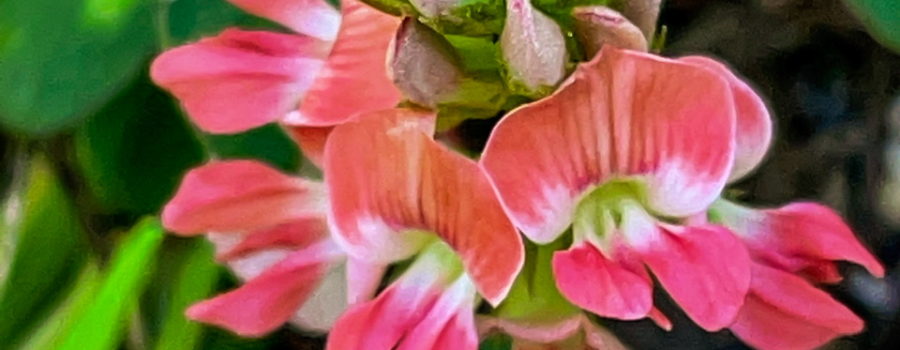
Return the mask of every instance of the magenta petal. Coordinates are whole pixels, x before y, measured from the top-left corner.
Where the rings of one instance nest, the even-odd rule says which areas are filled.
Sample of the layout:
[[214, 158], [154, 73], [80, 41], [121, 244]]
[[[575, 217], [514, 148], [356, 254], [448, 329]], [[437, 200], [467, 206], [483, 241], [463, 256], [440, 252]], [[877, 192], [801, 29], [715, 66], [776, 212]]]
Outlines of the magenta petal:
[[295, 107], [310, 86], [322, 65], [329, 45], [314, 38], [277, 33], [228, 29], [217, 36], [169, 50], [158, 56], [151, 66], [151, 76], [155, 83], [169, 91], [178, 98], [193, 121], [203, 130], [214, 133], [236, 133], [280, 119]]
[[565, 251], [555, 252], [553, 260], [553, 269], [557, 285], [564, 296], [574, 304], [601, 316], [627, 320], [636, 320], [647, 316], [652, 307], [652, 283], [648, 274], [640, 264], [627, 266], [607, 258], [597, 249], [589, 243], [582, 242]]
[[663, 226], [659, 235], [635, 249], [658, 279], [660, 283], [691, 319], [701, 327], [709, 331], [715, 331], [728, 326], [733, 322], [743, 302], [749, 288], [750, 280], [750, 260], [748, 252], [740, 240], [725, 228], [716, 226], [684, 227]]
[[312, 217], [322, 217], [325, 210], [323, 189], [321, 184], [286, 175], [260, 162], [247, 160], [231, 160], [227, 161], [213, 161], [190, 171], [183, 179], [174, 197], [165, 206], [162, 213], [162, 222], [167, 229], [180, 234], [206, 233], [211, 231], [226, 232], [242, 232], [268, 228], [298, 219]]
[[810, 349], [818, 347], [835, 338], [860, 332], [863, 327], [863, 321], [825, 292], [816, 288], [801, 278], [786, 272], [760, 265], [753, 265], [753, 281], [750, 294], [736, 321], [730, 328], [740, 338], [752, 346], [764, 350], [799, 349]]
[[310, 295], [324, 275], [331, 261], [337, 258], [330, 243], [322, 243], [294, 253], [237, 289], [193, 305], [186, 312], [188, 317], [195, 320], [220, 326], [243, 336], [261, 336], [277, 328], [289, 319]]
[[254, 231], [243, 235], [243, 239], [239, 243], [216, 255], [218, 260], [224, 261], [262, 250], [283, 248], [292, 249], [300, 249], [327, 237], [328, 233], [327, 225], [323, 217], [319, 218], [306, 218], [297, 220], [265, 229]]

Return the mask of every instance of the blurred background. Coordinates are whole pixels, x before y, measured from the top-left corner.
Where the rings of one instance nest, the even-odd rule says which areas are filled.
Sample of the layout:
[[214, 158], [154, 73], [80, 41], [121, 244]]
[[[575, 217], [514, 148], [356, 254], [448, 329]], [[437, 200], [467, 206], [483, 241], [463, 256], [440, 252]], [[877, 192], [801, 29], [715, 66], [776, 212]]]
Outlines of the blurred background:
[[[197, 132], [184, 118], [175, 100], [148, 81], [148, 64], [161, 50], [217, 33], [227, 27], [274, 28], [278, 26], [242, 12], [223, 0], [0, 0], [0, 325], [0, 349], [321, 349], [325, 338], [286, 327], [263, 339], [242, 339], [223, 331], [187, 321], [182, 312], [190, 303], [235, 285], [234, 277], [213, 262], [211, 247], [203, 240], [166, 236], [154, 218], [186, 170], [211, 158], [258, 158], [286, 171], [316, 174], [282, 130], [272, 124], [240, 135], [212, 136]], [[729, 195], [758, 206], [774, 206], [801, 199], [823, 202], [842, 212], [862, 239], [890, 271], [884, 280], [874, 279], [856, 266], [843, 266], [847, 279], [829, 290], [868, 322], [864, 333], [829, 344], [828, 349], [899, 349], [900, 341], [900, 54], [900, 0], [669, 0], [664, 2], [660, 22], [668, 31], [664, 55], [705, 54], [727, 61], [767, 99], [776, 123], [776, 141], [757, 173], [731, 188]], [[663, 305], [677, 326], [668, 334], [646, 322], [602, 322], [635, 349], [745, 349], [727, 332], [708, 334], [695, 327], [675, 306]]]

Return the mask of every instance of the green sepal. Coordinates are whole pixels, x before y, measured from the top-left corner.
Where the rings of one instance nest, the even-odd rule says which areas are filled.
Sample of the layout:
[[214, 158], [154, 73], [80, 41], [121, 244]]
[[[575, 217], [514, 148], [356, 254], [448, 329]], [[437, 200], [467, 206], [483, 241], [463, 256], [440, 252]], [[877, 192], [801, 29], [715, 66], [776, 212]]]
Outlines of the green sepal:
[[560, 239], [545, 245], [537, 245], [529, 241], [525, 242], [526, 259], [523, 268], [512, 287], [506, 299], [492, 312], [495, 316], [513, 321], [532, 323], [553, 323], [570, 318], [577, 315], [581, 312], [579, 308], [569, 302], [558, 290], [552, 270], [552, 259], [555, 252], [571, 245], [571, 235], [565, 234]]

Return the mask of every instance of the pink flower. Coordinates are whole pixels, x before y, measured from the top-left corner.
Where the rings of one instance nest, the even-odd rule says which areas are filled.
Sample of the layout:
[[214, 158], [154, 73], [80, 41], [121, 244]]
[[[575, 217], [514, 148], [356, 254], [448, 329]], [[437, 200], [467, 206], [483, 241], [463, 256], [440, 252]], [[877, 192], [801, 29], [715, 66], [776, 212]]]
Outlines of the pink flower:
[[826, 207], [813, 203], [794, 203], [777, 209], [751, 210], [723, 200], [715, 204], [710, 211], [710, 218], [729, 227], [746, 242], [753, 259], [753, 279], [748, 297], [735, 323], [730, 328], [737, 336], [752, 346], [762, 349], [811, 349], [822, 345], [836, 337], [857, 333], [863, 329], [863, 321], [827, 293], [815, 287], [813, 283], [835, 283], [842, 280], [834, 261], [841, 260], [854, 262], [863, 266], [872, 274], [882, 278], [884, 272], [883, 267], [858, 241], [851, 230], [836, 213]]
[[[809, 349], [817, 347], [836, 337], [857, 333], [863, 329], [863, 321], [825, 292], [815, 287], [812, 283], [838, 283], [841, 278], [834, 261], [841, 260], [858, 263], [880, 278], [884, 273], [883, 267], [856, 239], [852, 231], [836, 213], [826, 207], [813, 203], [794, 203], [777, 209], [755, 210], [742, 207], [724, 200], [719, 200], [711, 207], [709, 214], [711, 221], [726, 226], [744, 241], [752, 257], [752, 276], [749, 294], [734, 324], [729, 327], [737, 336], [752, 346], [762, 349]], [[742, 149], [745, 161], [735, 165], [728, 181], [734, 181], [749, 173], [762, 159], [770, 143], [771, 126], [764, 105], [749, 87], [731, 74], [723, 65], [703, 57], [688, 57], [683, 59], [718, 71], [729, 79], [731, 85], [745, 92], [735, 95], [739, 113], [737, 138], [739, 154]]]
[[[186, 175], [173, 199], [165, 207], [162, 214], [163, 225], [169, 230], [181, 235], [204, 233], [216, 244], [217, 259], [228, 264], [244, 284], [237, 289], [193, 305], [187, 312], [189, 318], [227, 328], [242, 336], [258, 336], [270, 332], [290, 319], [307, 329], [326, 330], [346, 304], [343, 295], [328, 295], [316, 292], [323, 284], [332, 289], [343, 290], [342, 275], [328, 272], [342, 263], [344, 255], [329, 237], [326, 220], [327, 200], [322, 183], [288, 176], [255, 161], [235, 160], [231, 161], [214, 161], [193, 170]], [[307, 302], [311, 307], [302, 308]]]
[[723, 67], [707, 59], [687, 58], [676, 60], [605, 46], [593, 60], [580, 66], [553, 95], [514, 110], [497, 125], [487, 145], [481, 163], [512, 221], [532, 240], [542, 244], [556, 240], [571, 227], [574, 242], [569, 250], [557, 252], [552, 262], [558, 288], [571, 302], [598, 315], [627, 320], [650, 317], [665, 328], [670, 327], [667, 319], [652, 306], [652, 281], [645, 267], [649, 268], [669, 294], [699, 326], [712, 331], [729, 326], [735, 319], [749, 288], [751, 275], [750, 258], [742, 242], [723, 226], [705, 224], [689, 225], [685, 219], [704, 212], [716, 200], [729, 178], [750, 170], [764, 153], [771, 126], [764, 106], [756, 95]]
[[400, 93], [391, 83], [386, 72], [385, 61], [389, 44], [399, 23], [399, 19], [379, 12], [355, 0], [343, 0], [340, 13], [322, 0], [230, 0], [236, 5], [252, 13], [268, 18], [294, 30], [297, 34], [228, 29], [217, 36], [166, 51], [155, 60], [151, 68], [152, 79], [178, 98], [193, 121], [204, 131], [215, 133], [235, 133], [276, 121], [299, 128], [296, 135], [308, 156], [318, 162], [324, 141], [323, 133], [357, 113], [392, 107], [400, 100]]
[[[324, 169], [325, 181], [330, 198], [330, 220], [335, 238], [352, 258], [376, 267], [414, 258], [412, 265], [386, 289], [369, 301], [364, 294], [337, 322], [329, 337], [328, 349], [477, 349], [477, 337], [473, 320], [476, 291], [494, 306], [504, 299], [523, 263], [524, 255], [521, 239], [504, 213], [487, 180], [475, 162], [445, 148], [433, 140], [435, 118], [433, 114], [402, 109], [393, 109], [363, 115], [335, 128], [326, 144]], [[375, 278], [361, 278], [366, 281], [375, 281], [369, 289], [373, 292], [380, 278], [378, 273]]]

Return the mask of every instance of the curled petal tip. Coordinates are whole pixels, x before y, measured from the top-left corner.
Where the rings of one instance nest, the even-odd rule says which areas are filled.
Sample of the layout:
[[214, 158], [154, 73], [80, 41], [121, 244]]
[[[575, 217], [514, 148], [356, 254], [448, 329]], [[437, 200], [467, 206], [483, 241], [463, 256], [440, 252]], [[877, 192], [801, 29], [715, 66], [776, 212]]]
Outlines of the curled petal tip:
[[575, 33], [589, 57], [593, 57], [603, 45], [612, 45], [624, 49], [643, 51], [648, 51], [648, 43], [641, 30], [616, 11], [604, 6], [585, 6], [575, 8], [572, 13], [575, 20]]

